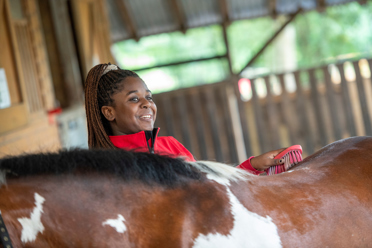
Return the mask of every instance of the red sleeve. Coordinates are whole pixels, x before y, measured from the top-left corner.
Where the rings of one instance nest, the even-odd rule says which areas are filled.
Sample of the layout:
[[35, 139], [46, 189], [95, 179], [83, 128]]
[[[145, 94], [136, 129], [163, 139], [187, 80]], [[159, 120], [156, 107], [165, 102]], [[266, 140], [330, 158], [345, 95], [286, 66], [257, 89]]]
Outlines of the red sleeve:
[[253, 157], [254, 159], [254, 156], [251, 156], [251, 157], [236, 167], [237, 168], [239, 168], [250, 172], [256, 175], [258, 175], [262, 173], [264, 173], [264, 171], [260, 171], [255, 169], [251, 164], [251, 162], [250, 162]]
[[171, 136], [169, 136], [169, 141], [171, 141], [172, 145], [172, 149], [175, 155], [179, 156], [180, 157], [184, 157], [186, 161], [193, 162], [195, 162], [196, 161], [192, 154], [178, 141], [173, 137]]

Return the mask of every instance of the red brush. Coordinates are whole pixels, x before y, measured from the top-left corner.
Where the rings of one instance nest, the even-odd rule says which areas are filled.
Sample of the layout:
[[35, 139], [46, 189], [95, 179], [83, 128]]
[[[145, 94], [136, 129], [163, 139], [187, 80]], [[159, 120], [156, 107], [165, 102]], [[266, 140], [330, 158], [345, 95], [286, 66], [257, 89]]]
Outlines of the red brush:
[[284, 160], [284, 164], [272, 166], [265, 170], [267, 174], [267, 175], [271, 175], [278, 174], [282, 172], [286, 171], [292, 167], [299, 162], [303, 160], [302, 157], [302, 149], [301, 145], [294, 145], [290, 147], [289, 147], [273, 158], [276, 159], [282, 159]]

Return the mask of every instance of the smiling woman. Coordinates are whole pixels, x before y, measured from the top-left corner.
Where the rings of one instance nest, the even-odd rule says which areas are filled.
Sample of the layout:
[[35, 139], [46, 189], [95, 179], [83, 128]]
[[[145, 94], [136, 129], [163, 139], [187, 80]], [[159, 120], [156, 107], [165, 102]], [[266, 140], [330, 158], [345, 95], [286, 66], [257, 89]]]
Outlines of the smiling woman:
[[[88, 129], [88, 143], [90, 148], [118, 148], [143, 152], [147, 152], [176, 157], [182, 157], [188, 161], [195, 161], [193, 155], [179, 142], [174, 138], [170, 136], [166, 136], [158, 137], [160, 128], [154, 128], [154, 123], [156, 119], [157, 108], [153, 100], [151, 91], [147, 87], [143, 80], [134, 72], [127, 70], [120, 69], [118, 66], [109, 64], [99, 64], [91, 69], [88, 74], [86, 81], [85, 90], [86, 96], [85, 101]], [[239, 167], [255, 174], [263, 173], [263, 170], [273, 165], [281, 164], [283, 160], [273, 158], [284, 149], [278, 149], [249, 159], [243, 162]]]

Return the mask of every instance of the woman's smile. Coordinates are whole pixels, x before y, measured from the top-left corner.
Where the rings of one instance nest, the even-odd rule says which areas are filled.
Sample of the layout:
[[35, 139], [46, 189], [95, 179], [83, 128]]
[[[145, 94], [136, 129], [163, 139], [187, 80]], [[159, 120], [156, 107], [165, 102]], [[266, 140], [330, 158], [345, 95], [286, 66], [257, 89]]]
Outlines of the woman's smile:
[[144, 121], [153, 121], [153, 116], [149, 114], [150, 115], [145, 115], [139, 116], [140, 119]]

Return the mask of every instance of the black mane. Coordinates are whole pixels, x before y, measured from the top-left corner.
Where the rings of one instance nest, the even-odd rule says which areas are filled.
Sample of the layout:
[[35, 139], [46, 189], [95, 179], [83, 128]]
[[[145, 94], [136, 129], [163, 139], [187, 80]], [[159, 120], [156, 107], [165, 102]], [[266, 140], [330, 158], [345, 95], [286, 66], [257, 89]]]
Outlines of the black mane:
[[60, 174], [73, 173], [78, 170], [80, 172], [100, 172], [113, 174], [127, 180], [139, 180], [145, 183], [155, 183], [170, 186], [181, 183], [183, 177], [195, 180], [201, 179], [202, 174], [183, 160], [154, 154], [131, 152], [118, 149], [111, 149], [103, 150], [93, 149], [91, 150], [79, 149], [73, 150], [63, 150], [56, 153], [45, 153], [31, 154], [4, 158], [0, 160], [0, 170], [5, 171], [11, 171], [8, 175], [15, 175], [19, 177], [46, 174]]

